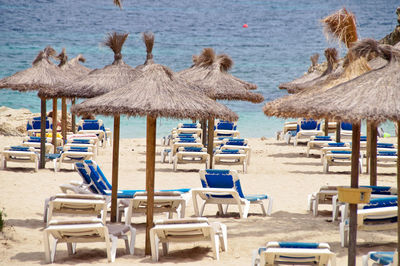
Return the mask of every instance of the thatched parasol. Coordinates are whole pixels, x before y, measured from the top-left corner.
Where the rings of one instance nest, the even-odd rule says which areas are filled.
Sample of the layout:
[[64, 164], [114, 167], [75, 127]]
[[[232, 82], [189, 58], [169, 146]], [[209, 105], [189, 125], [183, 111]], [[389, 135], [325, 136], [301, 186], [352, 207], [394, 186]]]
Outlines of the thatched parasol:
[[[148, 51], [147, 61], [142, 68], [142, 74], [134, 81], [118, 89], [103, 95], [86, 101], [75, 106], [72, 111], [80, 114], [91, 113], [114, 116], [114, 121], [119, 121], [120, 115], [135, 116], [147, 116], [146, 167], [146, 190], [148, 194], [147, 222], [146, 235], [146, 254], [150, 254], [149, 231], [153, 225], [155, 154], [156, 120], [159, 117], [165, 117], [181, 119], [184, 118], [190, 118], [194, 119], [203, 118], [216, 117], [233, 120], [237, 119], [237, 115], [223, 105], [216, 102], [204, 95], [193, 90], [191, 85], [181, 80], [167, 67], [154, 63], [151, 54], [151, 50]], [[117, 185], [113, 182], [118, 180], [118, 160], [119, 122], [117, 128], [115, 122], [114, 127], [114, 146], [117, 150], [113, 154], [113, 179], [112, 204], [116, 203], [117, 189]], [[153, 46], [154, 36], [152, 33], [145, 33], [143, 36], [147, 47]]]
[[104, 44], [114, 51], [114, 60], [112, 64], [108, 65], [101, 69], [97, 69], [93, 70], [83, 77], [77, 80], [60, 84], [57, 86], [56, 90], [39, 90], [39, 96], [49, 98], [58, 97], [75, 98], [73, 97], [82, 98], [89, 98], [96, 97], [118, 88], [134, 80], [138, 76], [138, 72], [122, 60], [121, 50], [124, 43], [128, 36], [128, 34], [122, 34], [114, 32], [109, 34]]
[[[57, 84], [61, 82], [67, 82], [74, 77], [64, 72], [50, 61], [50, 57], [55, 57], [56, 51], [49, 46], [40, 52], [32, 63], [32, 67], [16, 73], [9, 77], [3, 78], [0, 82], [0, 88], [9, 88], [14, 90], [25, 91], [44, 89], [45, 88], [49, 90]], [[40, 168], [45, 168], [45, 138], [46, 104], [46, 99], [41, 97], [41, 147]]]
[[[292, 117], [311, 117], [317, 119], [327, 117], [339, 121], [348, 121], [353, 123], [352, 150], [352, 164], [351, 185], [354, 189], [358, 187], [358, 167], [360, 127], [360, 119], [366, 119], [375, 123], [380, 123], [386, 120], [396, 121], [400, 126], [400, 107], [398, 103], [400, 100], [400, 78], [399, 74], [400, 68], [400, 51], [392, 47], [385, 45], [378, 45], [376, 42], [373, 48], [377, 54], [389, 60], [388, 64], [378, 69], [367, 72], [358, 77], [325, 90], [321, 90], [316, 93], [309, 93], [306, 97], [298, 95], [299, 104], [298, 113], [293, 113], [294, 109], [291, 109], [287, 114]], [[348, 265], [355, 265], [356, 231], [357, 227], [356, 214], [357, 204], [350, 204], [350, 232], [349, 261]], [[269, 103], [264, 106], [264, 112], [268, 115], [273, 115], [273, 104]], [[398, 158], [398, 175], [397, 179], [399, 188], [400, 182], [400, 161]], [[361, 42], [361, 46], [372, 43], [371, 39], [367, 42]], [[400, 240], [400, 224], [399, 222], [398, 235], [398, 240]], [[356, 49], [354, 54], [362, 51]], [[400, 154], [400, 145], [398, 147], [398, 154]], [[400, 249], [400, 242], [398, 241], [398, 249]], [[400, 137], [398, 134], [398, 142], [400, 143]]]
[[[327, 39], [333, 39], [339, 41], [339, 43], [343, 42], [348, 49], [352, 44], [358, 40], [356, 24], [356, 19], [353, 13], [349, 12], [344, 8], [343, 8], [320, 20], [324, 27], [324, 31]], [[336, 54], [332, 54], [333, 50], [326, 50], [325, 55], [327, 59], [327, 62], [317, 66], [314, 62], [316, 60], [311, 57], [312, 65], [307, 73], [301, 77], [289, 82], [283, 83], [278, 86], [281, 89], [287, 89], [289, 93], [297, 93], [306, 87], [310, 87], [310, 83], [322, 81], [328, 77], [327, 74], [339, 72], [343, 71], [343, 67], [344, 59], [338, 60]]]
[[[232, 68], [233, 60], [228, 55], [224, 54], [216, 55], [212, 48], [205, 48], [199, 56], [193, 56], [193, 66], [178, 73], [180, 77], [196, 85], [200, 90], [211, 98], [217, 100], [236, 100], [249, 101], [255, 103], [259, 103], [265, 100], [262, 94], [249, 91], [257, 88], [257, 86], [255, 85], [239, 79], [228, 73], [228, 71]], [[208, 132], [208, 151], [211, 159], [213, 155], [214, 125], [214, 118], [209, 119]], [[206, 122], [202, 121], [203, 133], [203, 143], [205, 143], [206, 127]]]

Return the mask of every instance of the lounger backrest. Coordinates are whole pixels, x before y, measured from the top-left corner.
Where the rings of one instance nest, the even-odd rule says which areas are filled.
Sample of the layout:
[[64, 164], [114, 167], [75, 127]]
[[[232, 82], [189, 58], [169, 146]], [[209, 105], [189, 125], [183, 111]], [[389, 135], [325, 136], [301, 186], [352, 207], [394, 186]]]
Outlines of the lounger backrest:
[[352, 130], [352, 124], [350, 123], [345, 122], [341, 122], [341, 130]]
[[297, 126], [297, 131], [302, 130], [318, 130], [319, 128], [319, 123], [316, 121], [312, 119], [306, 120], [305, 119], [300, 122], [300, 125]]
[[[26, 140], [29, 142], [35, 142], [40, 143], [41, 141], [41, 137], [31, 136], [29, 136]], [[45, 142], [47, 142], [47, 138], [46, 137]]]
[[19, 146], [11, 146], [9, 147], [5, 147], [4, 150], [15, 151], [33, 151], [35, 150], [31, 147]]
[[101, 191], [101, 194], [105, 194], [105, 190], [111, 190], [112, 188], [111, 184], [110, 184], [102, 171], [95, 161], [91, 160], [85, 160], [84, 163], [90, 170], [90, 176], [93, 181], [98, 187]]
[[377, 148], [395, 148], [394, 144], [390, 143], [377, 143]]
[[279, 243], [279, 247], [284, 248], [300, 248], [315, 249], [319, 247], [319, 243], [315, 243], [299, 242], [277, 242]]
[[371, 188], [372, 191], [371, 194], [376, 194], [391, 195], [392, 193], [392, 188], [389, 186], [361, 186], [359, 187]]
[[200, 124], [194, 123], [180, 123], [179, 125], [178, 123], [178, 128], [199, 128], [200, 126]]
[[[206, 172], [201, 171], [200, 173], [201, 177], [201, 181], [203, 188], [224, 188], [235, 189], [238, 193], [241, 198], [245, 198], [241, 188], [240, 180], [238, 177], [236, 172], [231, 170], [215, 169], [208, 169], [204, 171]], [[215, 195], [212, 197], [227, 198], [231, 198], [231, 195]]]
[[[35, 117], [33, 118], [27, 122], [27, 128], [25, 129], [29, 130], [36, 129], [40, 129], [41, 127], [41, 117]], [[46, 118], [46, 129], [51, 129], [52, 127], [52, 125], [49, 119], [50, 118]]]
[[386, 207], [397, 206], [397, 197], [386, 197], [384, 198], [375, 198], [370, 200], [369, 204], [366, 205], [362, 208], [365, 209], [379, 208]]
[[247, 141], [244, 139], [230, 139], [232, 140], [228, 140], [223, 144], [221, 145], [228, 145], [243, 146], [247, 146]]
[[89, 185], [89, 190], [94, 193], [97, 194], [101, 194], [99, 190], [96, 187], [96, 186], [92, 180], [83, 163], [78, 162], [74, 164], [79, 174], [83, 180], [83, 182]]
[[376, 155], [383, 156], [397, 156], [397, 152], [395, 151], [378, 151], [378, 154]]
[[71, 144], [91, 144], [93, 141], [89, 139], [70, 139], [69, 141], [68, 139], [66, 143]]
[[345, 145], [345, 143], [341, 142], [338, 142], [334, 143], [328, 143], [328, 146], [331, 147], [344, 147]]
[[225, 122], [219, 122], [214, 128], [214, 129], [219, 130], [236, 130], [237, 127], [235, 123], [233, 122], [229, 122], [223, 121]]

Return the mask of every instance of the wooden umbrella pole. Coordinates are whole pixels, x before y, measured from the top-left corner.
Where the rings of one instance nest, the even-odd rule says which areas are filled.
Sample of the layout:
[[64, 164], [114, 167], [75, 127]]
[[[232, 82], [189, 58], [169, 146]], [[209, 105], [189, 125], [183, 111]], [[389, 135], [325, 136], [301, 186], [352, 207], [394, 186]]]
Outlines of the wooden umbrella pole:
[[207, 142], [207, 120], [203, 119], [201, 120], [202, 136], [202, 143], [204, 147], [206, 146]]
[[369, 121], [367, 121], [367, 139], [366, 156], [366, 173], [370, 173], [370, 166], [371, 148], [371, 122]]
[[214, 144], [213, 145], [214, 139], [214, 119], [213, 117], [208, 119], [208, 142], [207, 151], [210, 156], [209, 157], [209, 166], [211, 170], [214, 166], [213, 165], [213, 152], [214, 152], [213, 148]]
[[[70, 113], [72, 114], [71, 115], [72, 131], [75, 135], [76, 132], [76, 118], [75, 114]], [[72, 98], [72, 106], [74, 106], [76, 102], [76, 99], [74, 98]]]
[[[397, 135], [397, 146], [398, 144], [397, 151], [397, 157], [398, 155], [397, 164], [397, 189], [399, 188], [400, 182], [400, 161], [399, 157], [400, 151], [400, 135], [398, 132]], [[398, 219], [397, 237], [398, 239], [397, 243], [398, 259], [397, 261], [400, 262], [400, 222]], [[397, 126], [400, 130], [400, 121], [397, 122]], [[398, 217], [400, 217], [400, 210], [398, 207]], [[399, 203], [400, 198], [400, 194], [398, 192], [398, 201]]]
[[67, 122], [67, 111], [66, 98], [64, 97], [62, 97], [62, 130], [63, 144], [67, 143], [66, 142]]
[[53, 98], [53, 113], [52, 117], [53, 121], [52, 136], [52, 143], [54, 148], [53, 152], [56, 153], [57, 153], [57, 124], [58, 126], [57, 119], [58, 121], [57, 114], [57, 98]]
[[115, 115], [114, 118], [114, 138], [112, 158], [112, 189], [111, 210], [111, 222], [116, 222], [117, 218], [117, 214], [118, 208], [117, 204], [118, 184], [118, 179], [119, 157], [119, 150], [120, 128], [120, 115]]
[[[351, 168], [351, 188], [358, 188], [359, 178], [359, 166], [360, 144], [360, 122], [356, 123], [353, 123], [352, 128], [352, 145]], [[357, 231], [357, 204], [350, 204], [350, 232], [349, 236], [348, 259], [348, 266], [356, 266], [356, 253]]]
[[372, 186], [376, 186], [377, 184], [377, 124], [373, 122], [371, 122], [371, 132], [370, 139], [371, 137], [370, 148], [370, 156], [369, 160], [370, 164], [370, 185]]
[[341, 141], [340, 133], [341, 129], [341, 122], [339, 121], [337, 121], [336, 130], [336, 141], [337, 143]]
[[46, 99], [42, 98], [41, 99], [41, 129], [40, 152], [40, 158], [39, 167], [40, 169], [44, 169], [45, 167], [45, 152], [46, 132]]
[[329, 134], [329, 122], [328, 118], [325, 118], [325, 123], [324, 132], [325, 136], [328, 136]]
[[152, 116], [147, 116], [147, 125], [146, 148], [146, 180], [147, 202], [148, 200], [147, 207], [147, 211], [146, 232], [145, 251], [145, 255], [151, 255], [150, 234], [150, 230], [153, 226], [153, 214], [154, 204], [155, 170], [155, 159], [156, 137], [156, 118], [150, 117]]

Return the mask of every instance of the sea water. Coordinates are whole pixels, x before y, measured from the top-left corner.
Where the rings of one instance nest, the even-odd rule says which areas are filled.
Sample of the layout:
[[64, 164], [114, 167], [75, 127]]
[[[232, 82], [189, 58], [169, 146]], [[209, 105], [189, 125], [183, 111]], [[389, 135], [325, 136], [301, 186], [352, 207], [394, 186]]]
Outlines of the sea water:
[[[101, 68], [113, 62], [113, 52], [101, 44], [108, 32], [116, 31], [130, 33], [122, 51], [124, 61], [134, 67], [144, 63], [146, 55], [145, 47], [141, 39], [140, 32], [151, 31], [155, 32], [154, 60], [178, 72], [192, 65], [192, 55], [198, 54], [206, 47], [212, 47], [219, 53], [227, 53], [235, 63], [230, 73], [240, 78], [258, 85], [258, 92], [263, 94], [266, 102], [259, 104], [237, 101], [220, 101], [239, 115], [238, 128], [243, 137], [273, 137], [276, 131], [281, 129], [284, 120], [266, 117], [262, 111], [262, 106], [267, 102], [285, 95], [287, 91], [280, 91], [277, 87], [279, 83], [289, 81], [304, 74], [310, 64], [309, 56], [318, 52], [322, 63], [324, 49], [331, 47], [339, 48], [342, 57], [347, 50], [334, 42], [326, 41], [320, 19], [344, 7], [356, 15], [359, 38], [371, 38], [380, 39], [393, 30], [397, 24], [396, 9], [399, 4], [398, 0], [356, 0], [352, 1], [328, 0], [260, 0], [256, 1], [230, 0], [177, 0], [173, 1], [161, 0], [154, 1], [134, 0], [124, 0], [122, 10], [112, 4], [112, 0], [83, 1], [75, 0], [46, 0], [37, 1], [15, 0], [0, 2], [0, 78], [8, 76], [18, 71], [28, 68], [38, 52], [49, 44], [59, 52], [64, 46], [70, 59], [80, 53], [87, 59], [85, 66], [92, 68]], [[5, 89], [0, 91], [0, 105], [15, 108], [27, 108], [34, 112], [40, 112], [40, 102], [36, 92], [22, 93]], [[145, 137], [145, 118], [131, 117], [121, 117], [121, 137]], [[158, 137], [166, 134], [181, 121], [170, 119], [158, 119], [157, 126]], [[109, 117], [99, 117], [105, 121], [107, 127], [113, 128], [113, 120]], [[393, 134], [393, 126], [387, 122], [383, 128]], [[50, 100], [47, 108], [51, 108]]]

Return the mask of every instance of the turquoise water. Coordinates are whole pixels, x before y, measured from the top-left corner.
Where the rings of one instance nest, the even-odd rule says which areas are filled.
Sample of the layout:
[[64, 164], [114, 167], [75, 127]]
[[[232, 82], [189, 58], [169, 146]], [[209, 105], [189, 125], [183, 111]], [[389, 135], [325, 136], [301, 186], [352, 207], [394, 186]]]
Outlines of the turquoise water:
[[[393, 30], [397, 24], [395, 11], [399, 2], [395, 0], [368, 0], [346, 1], [329, 0], [325, 1], [315, 0], [292, 1], [288, 0], [264, 1], [214, 0], [194, 1], [186, 0], [168, 1], [164, 0], [154, 1], [127, 0], [123, 2], [124, 9], [120, 10], [112, 4], [112, 0], [84, 1], [73, 0], [35, 1], [18, 0], [20, 1], [0, 1], [0, 78], [7, 76], [29, 67], [36, 54], [47, 45], [51, 45], [59, 51], [65, 47], [70, 58], [82, 52], [88, 61], [84, 64], [91, 68], [100, 68], [113, 62], [113, 53], [101, 45], [107, 32], [116, 30], [130, 33], [123, 50], [124, 61], [132, 66], [144, 63], [146, 51], [140, 37], [141, 32], [150, 30], [155, 33], [156, 39], [153, 53], [155, 61], [168, 66], [177, 71], [190, 67], [192, 55], [197, 54], [205, 47], [212, 47], [219, 53], [228, 53], [235, 63], [231, 74], [248, 81], [256, 83], [267, 102], [283, 95], [287, 92], [277, 90], [277, 84], [288, 81], [303, 74], [309, 66], [309, 57], [317, 51], [322, 56], [324, 48], [331, 47], [341, 48], [337, 44], [326, 41], [319, 20], [344, 6], [356, 14], [360, 39], [369, 37], [380, 39]], [[221, 101], [239, 114], [238, 127], [244, 137], [272, 137], [282, 126], [282, 120], [265, 116], [262, 112], [262, 104], [253, 104], [245, 102], [231, 102]], [[21, 93], [8, 90], [0, 90], [0, 106], [4, 105], [13, 108], [27, 108], [34, 112], [40, 112], [40, 102], [35, 92]], [[145, 137], [145, 118], [122, 118], [121, 137]], [[161, 119], [158, 123], [158, 136], [164, 135], [180, 121]], [[103, 118], [107, 126], [112, 128], [112, 118]], [[385, 131], [394, 132], [391, 123], [384, 125]], [[246, 23], [248, 28], [241, 27]]]

